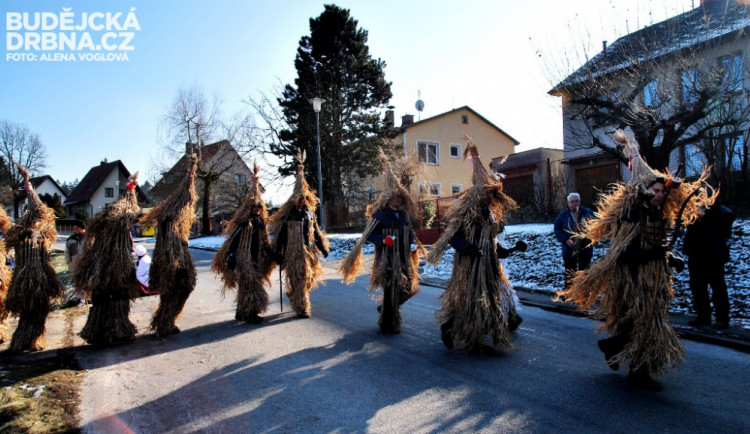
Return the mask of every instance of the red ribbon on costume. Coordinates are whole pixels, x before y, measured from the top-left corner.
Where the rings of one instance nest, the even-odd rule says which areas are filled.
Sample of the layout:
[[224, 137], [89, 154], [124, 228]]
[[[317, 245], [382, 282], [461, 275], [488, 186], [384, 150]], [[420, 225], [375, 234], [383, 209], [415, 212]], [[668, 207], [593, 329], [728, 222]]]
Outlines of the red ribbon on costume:
[[632, 172], [632, 159], [635, 157], [640, 157], [640, 155], [638, 154], [629, 154], [628, 156], [629, 160], [628, 165], [628, 170], [631, 170]]

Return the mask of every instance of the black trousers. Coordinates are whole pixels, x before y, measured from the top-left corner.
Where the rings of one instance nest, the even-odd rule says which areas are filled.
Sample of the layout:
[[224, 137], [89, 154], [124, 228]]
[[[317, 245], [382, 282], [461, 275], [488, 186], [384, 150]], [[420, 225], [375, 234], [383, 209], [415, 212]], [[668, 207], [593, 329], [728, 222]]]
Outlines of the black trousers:
[[711, 321], [711, 304], [709, 298], [708, 287], [710, 284], [712, 291], [712, 300], [715, 311], [716, 322], [725, 324], [729, 322], [729, 305], [727, 289], [725, 281], [725, 264], [707, 264], [701, 261], [689, 260], [688, 264], [690, 288], [693, 296], [693, 307], [699, 320]]
[[569, 287], [570, 282], [576, 271], [583, 270], [587, 269], [591, 264], [592, 256], [580, 255], [576, 257], [563, 258], [564, 262], [565, 274], [565, 288]]

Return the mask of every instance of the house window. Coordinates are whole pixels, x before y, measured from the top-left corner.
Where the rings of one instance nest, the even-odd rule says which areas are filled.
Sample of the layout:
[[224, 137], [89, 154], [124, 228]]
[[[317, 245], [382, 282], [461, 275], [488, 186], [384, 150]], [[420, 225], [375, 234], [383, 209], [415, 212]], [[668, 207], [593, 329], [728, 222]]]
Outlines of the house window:
[[246, 175], [242, 174], [235, 174], [235, 181], [236, 185], [240, 186], [244, 186], [247, 182], [247, 180]]
[[418, 159], [420, 163], [435, 165], [439, 165], [439, 143], [435, 142], [421, 141], [417, 141], [418, 155]]
[[463, 189], [462, 184], [451, 184], [451, 194], [454, 195], [459, 193], [463, 191]]
[[462, 115], [461, 118], [463, 124], [468, 124], [468, 116], [466, 115]]
[[455, 158], [460, 158], [461, 154], [461, 145], [459, 144], [451, 144], [450, 147], [450, 157]]
[[721, 66], [723, 70], [723, 75], [722, 84], [727, 93], [737, 93], [743, 91], [742, 75], [743, 71], [742, 58], [741, 53], [740, 55], [728, 56], [721, 59]]
[[739, 171], [742, 169], [742, 165], [746, 160], [746, 149], [743, 135], [737, 135], [724, 138], [724, 148], [726, 168], [730, 171]]
[[690, 69], [682, 73], [682, 98], [683, 102], [688, 103], [694, 103], [698, 101], [700, 88], [699, 89], [698, 72], [694, 69]]
[[653, 108], [662, 104], [660, 100], [657, 92], [658, 88], [658, 82], [655, 80], [650, 82], [644, 86], [643, 92], [643, 96], [644, 106]]
[[114, 196], [114, 189], [110, 187], [109, 188], [105, 188], [105, 197], [108, 198], [113, 198]]
[[420, 194], [425, 194], [429, 196], [440, 196], [441, 192], [441, 183], [420, 183], [419, 188]]

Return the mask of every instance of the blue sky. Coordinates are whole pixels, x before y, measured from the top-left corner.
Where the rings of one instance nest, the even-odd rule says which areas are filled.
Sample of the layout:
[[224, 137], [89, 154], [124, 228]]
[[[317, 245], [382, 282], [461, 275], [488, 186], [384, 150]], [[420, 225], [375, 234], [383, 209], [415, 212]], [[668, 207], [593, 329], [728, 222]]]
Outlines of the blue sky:
[[[129, 169], [153, 177], [153, 162], [161, 157], [158, 124], [181, 86], [200, 85], [207, 95], [220, 94], [225, 114], [250, 109], [241, 101], [272, 89], [277, 83], [292, 83], [295, 77], [293, 63], [299, 39], [309, 33], [309, 18], [318, 16], [327, 2], [294, 0], [280, 2], [177, 0], [147, 1], [41, 1], [3, 0], [0, 5], [4, 41], [0, 50], [0, 118], [23, 124], [40, 136], [49, 154], [46, 173], [64, 182], [79, 178], [103, 159], [122, 160]], [[562, 148], [562, 126], [559, 100], [545, 95], [551, 86], [549, 64], [560, 65], [565, 53], [579, 51], [581, 41], [590, 39], [593, 54], [601, 48], [601, 39], [612, 41], [627, 29], [633, 30], [690, 8], [692, 0], [583, 0], [405, 1], [386, 0], [380, 1], [341, 1], [334, 3], [349, 10], [362, 28], [368, 30], [371, 55], [386, 61], [386, 77], [392, 84], [396, 117], [409, 113], [426, 118], [467, 104], [522, 143], [517, 150], [545, 147]], [[121, 13], [121, 26], [132, 7], [141, 30], [125, 29], [134, 34], [127, 61], [98, 62], [94, 61], [15, 61], [8, 58], [8, 12], [61, 12], [69, 6], [77, 24], [83, 12]], [[419, 91], [426, 106], [420, 115], [414, 107]]]

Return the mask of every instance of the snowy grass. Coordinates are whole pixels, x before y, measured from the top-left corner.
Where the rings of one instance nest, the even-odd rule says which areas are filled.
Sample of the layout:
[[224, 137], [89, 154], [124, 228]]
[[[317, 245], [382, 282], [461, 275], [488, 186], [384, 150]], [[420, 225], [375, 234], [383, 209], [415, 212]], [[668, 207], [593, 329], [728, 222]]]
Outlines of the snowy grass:
[[[554, 237], [552, 224], [525, 224], [506, 226], [506, 238], [502, 244], [507, 247], [513, 246], [517, 240], [522, 240], [528, 244], [527, 252], [515, 252], [506, 262], [506, 271], [512, 284], [517, 288], [531, 291], [551, 294], [563, 287], [563, 268], [560, 245]], [[730, 260], [726, 268], [726, 279], [729, 293], [731, 318], [741, 323], [745, 328], [750, 328], [750, 219], [736, 221], [733, 227], [733, 242], [730, 254]], [[688, 282], [689, 276], [687, 270], [674, 275], [675, 297], [670, 307], [671, 311], [693, 315]], [[454, 250], [448, 248], [436, 266], [426, 264], [420, 269], [422, 278], [445, 280], [450, 279]], [[359, 238], [361, 234], [327, 234], [332, 248], [327, 260], [338, 260], [343, 259]], [[225, 238], [221, 236], [210, 236], [190, 240], [190, 247], [212, 250], [218, 250]], [[607, 245], [595, 247], [594, 261], [606, 251]], [[364, 254], [374, 254], [374, 245], [366, 243], [363, 250]], [[675, 252], [682, 253], [682, 238], [676, 243]]]

